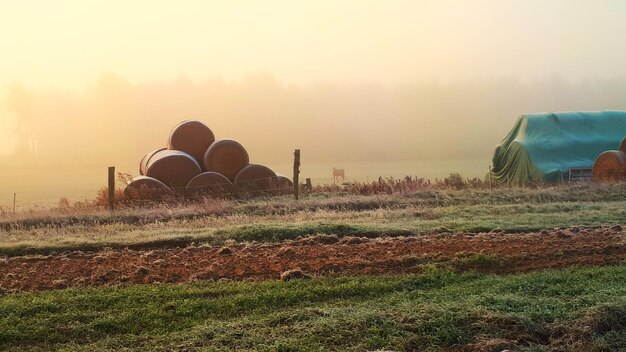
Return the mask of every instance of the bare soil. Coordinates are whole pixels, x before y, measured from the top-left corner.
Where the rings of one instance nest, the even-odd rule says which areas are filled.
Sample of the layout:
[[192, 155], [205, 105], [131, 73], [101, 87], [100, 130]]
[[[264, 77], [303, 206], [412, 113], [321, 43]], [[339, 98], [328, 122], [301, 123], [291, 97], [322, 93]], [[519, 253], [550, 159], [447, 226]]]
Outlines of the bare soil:
[[145, 249], [107, 249], [95, 252], [72, 251], [50, 256], [22, 256], [0, 259], [0, 291], [30, 291], [89, 286], [161, 283], [174, 283], [221, 279], [244, 280], [280, 279], [282, 272], [298, 269], [307, 275], [330, 276], [418, 273], [426, 263], [451, 266], [459, 270], [476, 270], [495, 273], [514, 273], [576, 265], [601, 265], [619, 263], [626, 261], [626, 243], [620, 227], [607, 228], [577, 228], [545, 230], [537, 233], [511, 234], [498, 232], [478, 234], [457, 234], [443, 233], [406, 237], [381, 237], [377, 238], [318, 236], [272, 244], [253, 243], [233, 244], [226, 247], [192, 246], [183, 248]]

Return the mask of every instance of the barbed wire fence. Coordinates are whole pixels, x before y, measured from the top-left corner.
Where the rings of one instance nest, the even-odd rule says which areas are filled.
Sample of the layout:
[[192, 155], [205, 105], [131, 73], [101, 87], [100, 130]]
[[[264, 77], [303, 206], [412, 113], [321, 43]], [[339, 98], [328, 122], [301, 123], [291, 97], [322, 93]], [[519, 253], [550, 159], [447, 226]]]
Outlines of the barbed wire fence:
[[[306, 179], [307, 183], [303, 185], [294, 184], [282, 184], [278, 181], [278, 177], [263, 177], [255, 179], [234, 182], [214, 183], [205, 185], [178, 187], [168, 187], [165, 193], [154, 199], [148, 199], [151, 197], [142, 197], [141, 190], [135, 195], [132, 190], [127, 194], [129, 198], [124, 200], [140, 205], [155, 204], [166, 202], [176, 203], [201, 200], [210, 198], [217, 199], [237, 199], [263, 195], [286, 195], [292, 193], [297, 194], [300, 189], [312, 189], [311, 178]], [[7, 194], [0, 194], [0, 215], [13, 215], [25, 211], [42, 210], [55, 208], [70, 207], [71, 203], [67, 194], [58, 194], [46, 196], [44, 200], [35, 200], [37, 194], [46, 193], [40, 185]], [[74, 204], [94, 204], [105, 194], [108, 202], [108, 206], [112, 211], [119, 200], [116, 200], [116, 193], [126, 188], [132, 179], [132, 175], [124, 173], [115, 173], [115, 167], [108, 167], [107, 182], [98, 188], [81, 189], [80, 193], [84, 196], [82, 200], [75, 200]], [[299, 148], [294, 154], [294, 165], [298, 165], [297, 171], [294, 166], [294, 180], [297, 180], [296, 170], [299, 176]], [[160, 190], [145, 189], [148, 195]], [[23, 196], [27, 201], [22, 200]]]
[[[197, 200], [211, 197], [215, 198], [236, 197], [242, 197], [247, 195], [268, 194], [270, 195], [278, 193], [283, 194], [288, 194], [292, 192], [291, 186], [280, 185], [276, 178], [266, 177], [242, 181], [236, 184], [232, 183], [215, 183], [207, 185], [180, 187], [168, 187], [167, 191], [171, 191], [163, 198], [174, 200]], [[31, 189], [18, 192], [6, 193], [0, 194], [0, 212], [9, 213], [15, 213], [24, 208], [38, 208], [55, 207], [68, 200], [68, 196], [63, 194], [45, 196], [46, 200], [32, 200], [43, 191]], [[98, 188], [81, 189], [80, 193], [85, 195], [90, 194], [83, 201], [92, 201], [102, 192], [109, 192], [109, 187], [105, 185]], [[122, 190], [128, 185], [116, 179], [114, 190]], [[133, 202], [156, 203], [162, 200], [140, 199], [133, 199]], [[141, 192], [144, 191], [148, 194], [158, 190], [146, 188], [145, 190], [139, 190], [137, 196], [141, 197]], [[22, 197], [26, 196], [28, 200], [24, 201]], [[82, 202], [79, 199], [74, 202]], [[71, 198], [79, 198], [75, 196]], [[132, 192], [130, 194], [132, 198]]]
[[[206, 199], [242, 199], [262, 195], [281, 195], [294, 194], [296, 190], [309, 192], [313, 190], [311, 181], [307, 178], [307, 183], [296, 186], [295, 181], [293, 187], [282, 185], [275, 179], [265, 177], [239, 182], [235, 184], [231, 182], [217, 183], [205, 185], [182, 187], [169, 187], [171, 194], [155, 199], [137, 199], [128, 200], [134, 204], [143, 205], [157, 204], [168, 202], [176, 203], [198, 201]], [[48, 193], [39, 186], [0, 194], [0, 215], [13, 215], [24, 212], [56, 208], [69, 207], [72, 202], [76, 205], [93, 203], [102, 191], [111, 194], [109, 184], [103, 182], [103, 186], [80, 190], [81, 196], [69, 196], [61, 193], [46, 196], [41, 200], [35, 200], [40, 193]], [[567, 178], [568, 172], [564, 172], [557, 184], [569, 184], [593, 181], [591, 176], [585, 177]], [[115, 179], [113, 192], [123, 190], [127, 184], [122, 181], [124, 173], [114, 174]], [[488, 188], [499, 188], [504, 186], [488, 180], [485, 182]], [[256, 190], [251, 188], [260, 182], [266, 184]], [[345, 183], [341, 185], [328, 185], [340, 188], [351, 183]], [[626, 175], [622, 175], [621, 179], [626, 181]], [[612, 168], [605, 168], [600, 171], [608, 171]], [[214, 192], [222, 188], [223, 192]], [[69, 197], [76, 200], [70, 202]]]

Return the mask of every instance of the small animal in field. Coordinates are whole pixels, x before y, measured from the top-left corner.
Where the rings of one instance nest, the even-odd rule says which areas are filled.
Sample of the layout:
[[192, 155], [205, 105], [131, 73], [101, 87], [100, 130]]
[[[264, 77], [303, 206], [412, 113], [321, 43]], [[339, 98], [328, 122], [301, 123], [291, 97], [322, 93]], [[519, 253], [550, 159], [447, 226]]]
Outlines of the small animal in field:
[[334, 166], [333, 168], [333, 174], [334, 182], [336, 183], [340, 177], [342, 178], [342, 182], [345, 181], [345, 170], [343, 169], [336, 169]]

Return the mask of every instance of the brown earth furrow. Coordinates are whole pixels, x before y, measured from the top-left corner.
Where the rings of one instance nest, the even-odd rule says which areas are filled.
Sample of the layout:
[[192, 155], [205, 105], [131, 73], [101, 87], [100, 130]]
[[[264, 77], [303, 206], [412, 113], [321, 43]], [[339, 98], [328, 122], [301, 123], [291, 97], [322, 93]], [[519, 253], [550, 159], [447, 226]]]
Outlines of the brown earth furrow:
[[[452, 266], [459, 270], [474, 270], [497, 273], [512, 273], [576, 265], [601, 265], [624, 262], [626, 258], [626, 245], [620, 228], [554, 230], [525, 234], [437, 234], [408, 237], [388, 237], [370, 238], [321, 236], [272, 244], [255, 243], [237, 244], [225, 248], [204, 246], [162, 249], [128, 249], [87, 252], [76, 251], [43, 257], [25, 256], [0, 259], [0, 289], [12, 291], [32, 291], [81, 286], [122, 285], [150, 283], [174, 283], [201, 280], [234, 279], [278, 279], [281, 272], [298, 268], [309, 274], [329, 276], [418, 273], [426, 263]], [[477, 253], [489, 254], [487, 262], [463, 260]]]

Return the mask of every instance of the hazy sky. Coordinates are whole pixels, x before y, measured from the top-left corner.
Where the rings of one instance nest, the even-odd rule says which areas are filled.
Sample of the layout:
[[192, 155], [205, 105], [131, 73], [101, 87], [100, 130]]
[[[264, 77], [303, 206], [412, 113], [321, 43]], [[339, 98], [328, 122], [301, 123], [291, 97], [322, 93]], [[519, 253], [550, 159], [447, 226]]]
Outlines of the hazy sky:
[[[323, 121], [334, 128], [336, 145], [317, 152], [329, 160], [338, 149], [344, 158], [362, 159], [373, 154], [373, 137], [389, 149], [377, 151], [388, 159], [416, 157], [431, 149], [430, 156], [486, 155], [520, 113], [556, 109], [623, 109], [626, 77], [626, 0], [496, 0], [326, 1], [266, 0], [174, 1], [0, 0], [0, 87], [8, 88], [0, 94], [0, 154], [9, 154], [30, 135], [38, 144], [81, 151], [84, 145], [60, 144], [78, 135], [88, 141], [104, 127], [120, 120], [118, 125], [141, 124], [159, 117], [159, 133], [167, 134], [166, 126], [187, 118], [205, 119], [233, 137], [247, 138], [252, 146], [267, 152], [289, 150], [298, 143], [310, 149], [319, 148], [318, 139], [303, 134], [289, 136], [268, 128], [268, 136], [255, 137], [253, 126], [289, 121], [297, 115], [312, 132]], [[105, 137], [118, 139], [120, 151], [132, 140], [138, 140], [137, 150], [144, 150], [145, 131], [128, 127], [130, 135]], [[445, 149], [434, 143], [457, 126], [466, 126], [455, 149]], [[9, 87], [19, 87], [27, 94], [20, 112], [10, 108], [4, 98], [11, 95]], [[602, 80], [597, 87], [586, 83], [585, 79]], [[489, 126], [488, 138], [483, 138], [484, 126]], [[265, 146], [267, 140], [275, 140], [275, 146]], [[379, 128], [392, 120], [394, 127]], [[76, 132], [63, 127], [72, 123]]]
[[27, 85], [63, 87], [82, 87], [103, 71], [115, 72], [134, 82], [157, 79], [169, 79], [181, 74], [196, 80], [215, 76], [237, 80], [248, 74], [266, 71], [286, 83], [303, 84], [320, 81], [345, 82], [378, 81], [388, 83], [435, 78], [445, 80], [472, 77], [515, 77], [530, 79], [555, 74], [574, 79], [589, 77], [607, 78], [626, 75], [626, 0], [525, 0], [339, 1], [276, 1], [209, 1], [117, 1], [57, 0], [53, 1], [1, 0], [0, 8], [0, 84], [17, 79]]

